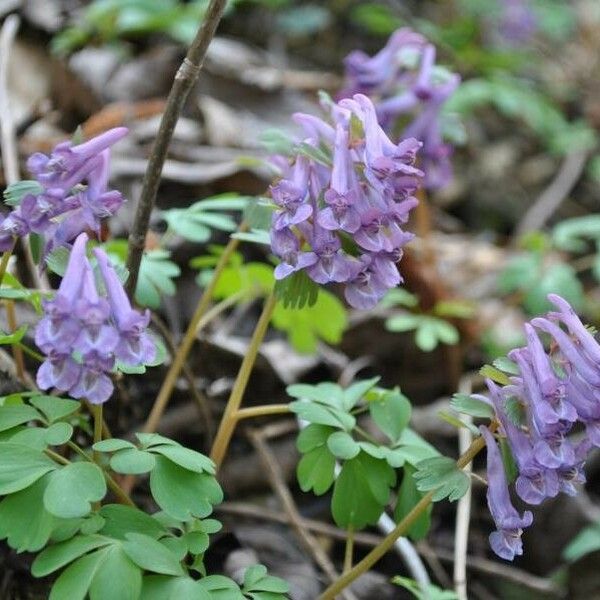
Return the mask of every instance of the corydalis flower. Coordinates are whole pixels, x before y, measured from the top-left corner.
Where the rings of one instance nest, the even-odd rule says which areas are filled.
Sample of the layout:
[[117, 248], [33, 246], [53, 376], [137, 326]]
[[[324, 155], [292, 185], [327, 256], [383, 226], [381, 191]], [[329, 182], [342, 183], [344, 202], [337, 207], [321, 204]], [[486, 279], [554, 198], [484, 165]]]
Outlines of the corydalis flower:
[[64, 142], [56, 146], [50, 155], [35, 153], [28, 160], [28, 168], [42, 188], [40, 194], [27, 194], [20, 203], [0, 224], [0, 250], [6, 250], [12, 247], [14, 238], [33, 233], [43, 236], [46, 241], [45, 254], [58, 246], [67, 245], [85, 230], [94, 231], [99, 236], [102, 219], [114, 215], [124, 201], [120, 192], [108, 189], [110, 147], [127, 135], [127, 128], [120, 127], [112, 129], [81, 144], [75, 145], [71, 142]]
[[311, 115], [297, 114], [293, 119], [302, 126], [304, 135], [297, 147], [297, 154], [287, 161], [277, 156], [273, 162], [281, 168], [282, 176], [270, 189], [275, 207], [272, 219], [271, 249], [282, 260], [275, 270], [275, 279], [283, 279], [301, 270], [317, 284], [344, 283], [345, 297], [352, 307], [364, 309], [373, 308], [386, 291], [402, 281], [396, 266], [402, 255], [402, 248], [414, 236], [404, 230], [410, 211], [417, 203], [413, 194], [423, 173], [414, 166], [417, 152], [422, 144], [412, 138], [395, 145], [379, 125], [373, 104], [366, 96], [358, 94], [337, 104], [323, 103], [329, 112], [330, 123]]
[[345, 59], [346, 75], [346, 85], [338, 97], [347, 98], [359, 93], [368, 95], [373, 102], [380, 122], [388, 133], [402, 131], [401, 138], [415, 138], [423, 143], [423, 150], [421, 154], [421, 164], [425, 173], [424, 186], [433, 189], [445, 186], [452, 179], [452, 169], [450, 161], [452, 147], [443, 141], [444, 117], [442, 112], [445, 104], [459, 85], [460, 77], [436, 65], [436, 49], [422, 36], [404, 27], [392, 34], [384, 48], [376, 56], [370, 57], [360, 51], [354, 51]]
[[94, 249], [108, 298], [98, 292], [92, 267], [86, 255], [87, 234], [82, 233], [75, 240], [65, 274], [54, 298], [43, 303], [45, 315], [36, 328], [36, 343], [47, 356], [37, 372], [37, 383], [41, 389], [56, 388], [76, 398], [84, 398], [95, 404], [106, 402], [112, 393], [113, 385], [109, 375], [118, 359], [129, 366], [138, 366], [149, 363], [155, 357], [155, 346], [146, 330], [149, 322], [149, 313], [142, 314], [132, 309], [124, 290], [106, 254], [99, 248]]
[[[551, 294], [548, 298], [558, 310], [549, 312], [546, 316], [532, 319], [525, 327], [527, 345], [508, 353], [518, 369], [518, 374], [510, 376], [510, 384], [501, 387], [489, 380], [486, 382], [500, 428], [500, 433], [505, 437], [516, 463], [518, 474], [515, 484], [516, 494], [528, 504], [536, 505], [562, 492], [573, 496], [577, 491], [576, 485], [586, 481], [583, 470], [586, 457], [591, 447], [600, 447], [600, 346], [579, 319], [570, 305], [561, 297]], [[510, 559], [522, 549], [516, 531], [526, 525], [524, 514], [522, 526], [515, 528], [505, 525], [506, 515], [515, 516], [507, 507], [505, 491], [499, 492], [495, 442], [490, 452], [489, 435], [485, 434], [488, 445], [488, 473], [490, 481], [490, 494], [495, 498], [492, 513], [499, 530], [490, 538], [494, 551], [504, 558]], [[578, 425], [584, 425], [588, 437], [576, 443], [569, 434]], [[539, 332], [549, 335], [551, 352], [545, 350], [539, 336]], [[492, 479], [497, 482], [492, 492]]]
[[521, 536], [523, 528], [530, 526], [534, 518], [530, 511], [525, 511], [521, 517], [512, 504], [500, 451], [493, 436], [486, 427], [480, 427], [481, 432], [485, 439], [487, 450], [487, 470], [488, 484], [487, 499], [489, 508], [498, 530], [490, 534], [490, 544], [495, 553], [502, 558], [512, 560], [514, 556], [523, 554]]

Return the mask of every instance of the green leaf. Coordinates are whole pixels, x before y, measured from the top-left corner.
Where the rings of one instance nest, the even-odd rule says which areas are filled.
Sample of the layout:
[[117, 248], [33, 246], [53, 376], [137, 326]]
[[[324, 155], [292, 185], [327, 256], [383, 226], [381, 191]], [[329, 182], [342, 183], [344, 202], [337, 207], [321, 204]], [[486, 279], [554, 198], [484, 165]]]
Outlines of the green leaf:
[[404, 429], [408, 424], [410, 420], [412, 408], [410, 402], [398, 389], [391, 391], [387, 391], [377, 399], [369, 402], [369, 407], [370, 415], [381, 430], [389, 437], [392, 442], [396, 442]]
[[125, 535], [127, 540], [123, 544], [123, 549], [129, 558], [140, 567], [148, 571], [160, 574], [179, 576], [185, 574], [177, 557], [163, 544], [151, 537], [144, 534], [136, 533], [129, 533]]
[[47, 266], [50, 271], [62, 277], [64, 276], [70, 255], [69, 251], [66, 247], [60, 246], [51, 251], [46, 257], [45, 260]]
[[326, 446], [322, 445], [311, 450], [304, 454], [298, 464], [297, 469], [297, 476], [300, 487], [305, 493], [312, 490], [315, 495], [322, 495], [330, 488], [334, 480], [335, 474], [335, 458]]
[[417, 328], [421, 320], [421, 316], [408, 313], [405, 314], [395, 315], [387, 319], [385, 323], [386, 329], [393, 332], [404, 332], [413, 330]]
[[59, 577], [54, 584], [50, 593], [49, 600], [84, 600], [96, 574], [102, 566], [109, 552], [109, 548], [104, 548], [78, 559], [69, 566]]
[[600, 550], [600, 523], [596, 523], [581, 530], [571, 541], [563, 551], [563, 556], [565, 560], [572, 562], [576, 561], [588, 554]]
[[33, 420], [40, 420], [40, 414], [33, 408], [27, 405], [14, 405], [12, 406], [0, 406], [0, 431], [4, 431]]
[[102, 471], [97, 465], [88, 462], [70, 463], [56, 471], [52, 477], [44, 493], [44, 507], [53, 515], [63, 518], [74, 518], [86, 516], [92, 510], [92, 503], [101, 500], [106, 494], [106, 483]]
[[3, 195], [4, 203], [9, 206], [18, 206], [26, 195], [39, 195], [43, 190], [42, 186], [35, 180], [22, 180], [8, 185], [4, 190]]
[[78, 536], [63, 542], [48, 547], [38, 555], [32, 565], [31, 570], [34, 577], [44, 577], [48, 575], [70, 563], [79, 557], [97, 548], [111, 543], [110, 539], [97, 535], [91, 535], [87, 536]]
[[450, 458], [441, 456], [420, 461], [417, 466], [418, 469], [414, 476], [417, 481], [416, 486], [418, 490], [423, 492], [435, 490], [433, 501], [437, 502], [447, 497], [450, 501], [454, 501], [460, 498], [468, 491], [470, 484], [469, 476], [463, 471], [457, 467], [455, 461]]
[[51, 425], [46, 431], [45, 436], [45, 440], [48, 445], [55, 446], [63, 445], [69, 441], [73, 434], [73, 426], [68, 423], [62, 422], [58, 422]]
[[210, 600], [244, 600], [244, 596], [242, 594], [238, 585], [230, 578], [220, 575], [210, 575], [203, 578], [197, 582], [197, 587], [202, 590], [210, 593]]
[[116, 544], [106, 549], [101, 566], [94, 575], [89, 592], [91, 600], [139, 600], [142, 586], [142, 571], [129, 558], [122, 547]]
[[318, 285], [308, 277], [304, 271], [298, 271], [293, 273], [284, 279], [277, 280], [274, 287], [275, 295], [281, 306], [286, 309], [300, 309], [305, 307], [314, 305], [317, 301], [320, 291]]
[[[416, 470], [412, 467], [408, 465], [404, 468], [403, 478], [398, 491], [398, 497], [394, 512], [394, 519], [398, 523], [411, 511], [422, 498], [425, 495], [417, 489], [413, 476]], [[411, 525], [406, 532], [407, 536], [416, 541], [425, 538], [431, 526], [431, 504]]]
[[296, 440], [296, 445], [299, 451], [304, 454], [318, 447], [325, 445], [331, 433], [335, 432], [335, 428], [317, 424], [309, 424], [301, 430]]
[[165, 457], [158, 455], [156, 459], [156, 466], [150, 474], [150, 486], [153, 497], [162, 510], [174, 518], [183, 521], [188, 521], [195, 517], [202, 518], [208, 516], [212, 511], [212, 506], [221, 502], [223, 498], [223, 493], [219, 485], [212, 475], [195, 473], [177, 465]]
[[22, 341], [23, 338], [28, 329], [28, 325], [23, 325], [16, 330], [15, 332], [3, 334], [0, 331], [0, 345], [5, 345], [16, 344]]
[[439, 342], [451, 345], [458, 343], [459, 339], [459, 334], [457, 329], [451, 324], [446, 321], [432, 317], [422, 317], [415, 335], [415, 342], [420, 349], [426, 352], [431, 351], [436, 348]]
[[350, 13], [350, 17], [353, 23], [358, 26], [365, 29], [370, 33], [377, 35], [389, 35], [402, 25], [402, 20], [395, 14], [390, 7], [374, 2], [365, 2], [353, 7]]
[[351, 459], [357, 456], [360, 451], [360, 446], [352, 437], [349, 433], [342, 431], [338, 431], [331, 434], [327, 441], [327, 446], [330, 452], [336, 457], [340, 459]]
[[506, 357], [497, 357], [493, 362], [493, 366], [502, 371], [511, 375], [519, 375], [520, 371], [518, 366], [515, 362], [511, 360]]
[[290, 410], [295, 413], [301, 418], [311, 423], [334, 426], [339, 429], [343, 429], [350, 432], [354, 427], [356, 423], [356, 419], [351, 415], [339, 409], [314, 402], [306, 401], [294, 401], [289, 404]]
[[102, 440], [97, 442], [93, 445], [93, 449], [99, 452], [113, 452], [125, 449], [130, 449], [135, 448], [134, 444], [128, 441], [116, 438], [109, 438], [111, 439]]
[[186, 469], [199, 473], [207, 473], [213, 475], [217, 472], [214, 462], [204, 455], [200, 453], [182, 446], [169, 444], [170, 445], [162, 445], [152, 446], [150, 451], [154, 453], [160, 454], [176, 464]]
[[484, 365], [479, 372], [484, 378], [488, 378], [497, 383], [503, 386], [510, 384], [510, 380], [508, 376], [503, 372], [496, 368], [490, 365]]
[[29, 398], [29, 402], [44, 414], [49, 423], [53, 423], [71, 415], [80, 408], [80, 402], [73, 400], [61, 398], [53, 396], [40, 395]]
[[158, 521], [139, 509], [118, 504], [103, 505], [99, 513], [105, 520], [101, 533], [106, 536], [124, 540], [127, 533], [141, 533], [156, 539], [165, 534], [166, 530]]
[[350, 526], [359, 529], [376, 523], [389, 499], [390, 493], [390, 487], [395, 483], [395, 472], [385, 461], [374, 458], [362, 451], [357, 457], [345, 462], [335, 482], [331, 506], [333, 518], [339, 527], [346, 529]]
[[149, 472], [155, 467], [155, 457], [149, 452], [135, 448], [126, 448], [115, 453], [110, 460], [110, 467], [116, 472], [126, 474], [141, 474]]
[[58, 468], [57, 464], [40, 451], [21, 444], [8, 442], [0, 442], [0, 495], [10, 494], [26, 488], [34, 483], [45, 474]]
[[531, 314], [540, 314], [552, 309], [552, 306], [547, 298], [548, 294], [553, 293], [557, 294], [565, 298], [576, 310], [580, 310], [583, 306], [584, 296], [584, 291], [575, 271], [569, 264], [558, 263], [548, 267], [544, 272], [541, 278], [532, 289], [527, 292], [523, 300], [523, 307]]
[[[202, 580], [196, 581], [188, 577], [145, 576], [143, 580], [143, 585], [141, 597], [144, 600], [221, 600], [219, 596], [213, 595], [205, 589], [202, 589]], [[243, 596], [238, 596], [232, 595], [222, 597], [222, 600], [245, 600]]]
[[541, 267], [541, 263], [539, 255], [531, 253], [522, 255], [511, 259], [506, 267], [500, 275], [498, 281], [498, 287], [500, 292], [505, 294], [532, 287], [537, 281]]
[[379, 381], [380, 377], [378, 376], [371, 379], [356, 382], [343, 390], [343, 408], [350, 411]]
[[244, 574], [243, 585], [243, 592], [247, 594], [254, 592], [268, 592], [274, 594], [286, 594], [289, 590], [289, 585], [284, 580], [267, 574], [267, 569], [262, 565], [256, 565], [247, 568]]
[[345, 392], [339, 385], [329, 382], [322, 382], [316, 385], [304, 384], [294, 384], [290, 385], [286, 388], [286, 392], [291, 396], [303, 400], [313, 400], [321, 404], [343, 409], [348, 410], [346, 407], [344, 398]]
[[42, 502], [43, 495], [49, 476], [46, 475], [27, 488], [6, 497], [0, 503], [0, 539], [7, 539], [9, 546], [19, 552], [36, 552], [40, 550], [47, 544], [55, 524], [55, 518], [46, 511]]
[[397, 576], [392, 579], [392, 583], [402, 587], [410, 592], [418, 600], [459, 600], [459, 596], [454, 591], [441, 589], [433, 584], [428, 584], [424, 590], [421, 584], [413, 580], [403, 577]]
[[479, 418], [493, 418], [495, 413], [493, 407], [489, 404], [478, 398], [469, 394], [455, 393], [452, 398], [451, 403], [451, 407], [457, 412]]

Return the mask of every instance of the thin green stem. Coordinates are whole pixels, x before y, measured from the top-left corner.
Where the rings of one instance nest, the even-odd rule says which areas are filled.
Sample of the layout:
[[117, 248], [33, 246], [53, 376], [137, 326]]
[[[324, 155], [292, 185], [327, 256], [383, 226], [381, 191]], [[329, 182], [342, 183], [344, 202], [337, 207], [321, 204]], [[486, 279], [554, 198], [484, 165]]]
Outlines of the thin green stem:
[[[207, 322], [202, 320], [209, 308], [215, 288], [222, 273], [228, 264], [232, 255], [240, 243], [239, 239], [231, 238], [220, 257], [212, 276], [200, 299], [194, 314], [163, 382], [147, 420], [143, 428], [144, 432], [151, 433], [155, 431], [157, 427], [169, 401], [176, 382], [198, 333], [199, 328]], [[239, 226], [239, 231], [247, 230], [247, 225], [243, 223]]]
[[4, 252], [0, 261], [0, 285], [1, 287], [9, 262], [10, 258], [14, 250], [17, 240], [16, 236], [13, 240], [12, 247]]
[[[96, 444], [102, 440], [103, 424], [103, 404], [98, 404], [96, 405], [91, 405], [92, 412], [93, 418], [93, 443]], [[100, 452], [93, 450], [93, 460], [96, 464], [100, 464]]]
[[31, 348], [25, 344], [21, 342], [18, 342], [18, 345], [23, 352], [29, 356], [42, 363], [45, 359], [45, 357]]
[[[427, 508], [431, 504], [435, 490], [427, 493], [384, 539], [379, 544], [351, 569], [344, 574], [321, 594], [318, 600], [334, 600], [336, 596], [360, 576], [365, 573], [375, 564], [391, 549], [398, 538], [403, 535]], [[473, 441], [468, 449], [457, 461], [457, 467], [462, 469], [472, 460], [485, 445], [484, 437], [480, 436]]]
[[353, 558], [354, 542], [354, 529], [351, 524], [348, 528], [347, 533], [345, 548], [344, 561], [343, 572], [345, 573], [350, 571], [352, 567]]
[[47, 448], [43, 451], [47, 456], [51, 458], [55, 461], [63, 465], [67, 465], [71, 463], [69, 460], [57, 453]]
[[237, 421], [249, 418], [254, 418], [264, 416], [287, 414], [291, 412], [288, 404], [274, 404], [272, 405], [263, 405], [239, 409], [236, 413], [235, 417]]
[[376, 439], [363, 429], [357, 425], [355, 425], [354, 430], [360, 435], [368, 441], [376, 445], [379, 445], [379, 443]]
[[251, 373], [257, 357], [259, 349], [267, 330], [276, 303], [275, 292], [271, 292], [264, 304], [262, 313], [256, 326], [247, 351], [244, 357], [219, 427], [210, 455], [212, 459], [219, 468], [226, 454], [237, 421], [237, 415]]

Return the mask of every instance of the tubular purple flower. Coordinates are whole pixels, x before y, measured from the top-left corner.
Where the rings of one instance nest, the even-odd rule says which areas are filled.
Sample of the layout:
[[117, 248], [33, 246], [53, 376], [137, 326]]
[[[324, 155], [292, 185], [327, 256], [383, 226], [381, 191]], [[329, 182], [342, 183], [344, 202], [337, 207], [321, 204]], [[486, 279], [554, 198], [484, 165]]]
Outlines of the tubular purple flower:
[[586, 353], [582, 351], [582, 347], [578, 345], [558, 326], [545, 318], [535, 318], [530, 322], [537, 328], [551, 335], [565, 357], [571, 364], [574, 370], [578, 372], [582, 378], [593, 386], [600, 386], [600, 368], [591, 362]]
[[317, 259], [315, 263], [307, 267], [307, 273], [312, 280], [318, 283], [324, 284], [332, 282], [346, 282], [351, 276], [354, 262], [341, 248], [341, 243], [337, 237], [325, 230], [321, 230], [316, 226], [312, 242], [312, 246]]
[[60, 189], [66, 192], [100, 166], [102, 160], [98, 160], [98, 155], [124, 137], [128, 132], [127, 128], [119, 127], [110, 130], [79, 145], [74, 145], [68, 141], [57, 145], [49, 156], [39, 153], [32, 155], [27, 164], [29, 170], [35, 175], [39, 182], [47, 188]]
[[37, 372], [36, 381], [39, 388], [43, 390], [55, 388], [63, 392], [70, 390], [78, 382], [81, 372], [81, 365], [77, 364], [73, 359], [70, 352], [66, 353], [62, 353], [52, 349], [47, 355], [46, 359], [41, 365]]
[[105, 356], [102, 352], [92, 351], [83, 356], [83, 362], [81, 370], [81, 374], [76, 384], [70, 389], [70, 393], [73, 398], [84, 398], [93, 404], [100, 404], [106, 402], [110, 397], [114, 389], [113, 383], [106, 373], [111, 371], [114, 365], [114, 358]]
[[93, 351], [109, 354], [114, 350], [120, 338], [112, 325], [107, 324], [110, 316], [110, 307], [107, 301], [99, 296], [96, 287], [92, 270], [88, 263], [83, 276], [83, 283], [81, 297], [75, 307], [75, 314], [82, 326], [74, 347], [83, 355]]
[[530, 511], [525, 511], [521, 517], [511, 503], [506, 476], [500, 452], [493, 436], [487, 428], [482, 426], [480, 430], [485, 439], [487, 450], [487, 468], [488, 484], [487, 499], [490, 512], [496, 524], [497, 530], [491, 534], [489, 538], [491, 547], [498, 556], [507, 560], [513, 560], [515, 556], [523, 553], [521, 536], [523, 528], [530, 526], [534, 518]]
[[359, 258], [358, 267], [358, 272], [350, 279], [345, 288], [344, 294], [347, 301], [352, 307], [365, 310], [373, 308], [383, 296], [389, 288], [381, 278], [381, 274], [371, 256], [363, 255]]
[[86, 269], [90, 267], [86, 255], [87, 234], [81, 234], [75, 242], [69, 260], [66, 271], [54, 299], [42, 303], [46, 315], [38, 324], [36, 328], [35, 339], [37, 345], [45, 352], [55, 349], [60, 352], [71, 352], [73, 344], [79, 335], [80, 331], [80, 326], [78, 321], [75, 317], [77, 303], [79, 299]]
[[119, 334], [119, 341], [114, 351], [116, 358], [129, 365], [147, 364], [154, 359], [156, 351], [155, 346], [146, 331], [150, 320], [149, 310], [142, 314], [132, 308], [127, 295], [106, 253], [101, 248], [95, 248], [94, 252], [105, 284], [114, 321]]

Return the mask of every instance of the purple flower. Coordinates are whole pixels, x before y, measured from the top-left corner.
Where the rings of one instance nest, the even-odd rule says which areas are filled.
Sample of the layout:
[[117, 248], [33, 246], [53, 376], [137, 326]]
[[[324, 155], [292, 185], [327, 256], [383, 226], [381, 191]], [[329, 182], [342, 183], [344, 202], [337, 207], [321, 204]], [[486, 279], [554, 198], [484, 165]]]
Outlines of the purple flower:
[[491, 547], [498, 556], [507, 560], [513, 560], [515, 556], [523, 553], [521, 536], [523, 528], [530, 526], [534, 518], [530, 511], [525, 511], [521, 517], [511, 502], [504, 467], [499, 449], [493, 436], [487, 428], [482, 426], [480, 430], [485, 439], [487, 450], [487, 467], [488, 487], [487, 496], [488, 506], [497, 528], [489, 537]]
[[413, 166], [420, 143], [412, 139], [394, 145], [378, 124], [374, 107], [366, 97], [357, 95], [337, 104], [323, 101], [322, 105], [329, 113], [329, 122], [310, 115], [298, 114], [294, 117], [308, 136], [299, 139], [294, 160], [275, 158], [283, 178], [270, 188], [275, 208], [270, 235], [272, 252], [281, 259], [273, 274], [279, 280], [301, 271], [318, 284], [345, 283], [344, 293], [349, 303], [356, 308], [372, 308], [387, 290], [399, 284], [401, 278], [395, 263], [403, 256], [402, 248], [414, 235], [402, 229], [417, 202], [413, 195], [422, 172]]
[[143, 314], [132, 308], [124, 288], [106, 254], [101, 248], [95, 248], [94, 252], [105, 284], [112, 313], [114, 323], [119, 335], [119, 341], [114, 352], [117, 359], [129, 365], [137, 365], [150, 363], [155, 357], [156, 349], [154, 344], [146, 331], [150, 320], [150, 314], [147, 309]]
[[106, 373], [110, 373], [114, 366], [114, 357], [106, 355], [100, 351], [95, 350], [83, 355], [81, 373], [77, 382], [69, 391], [71, 396], [78, 399], [83, 398], [88, 400], [93, 404], [100, 404], [106, 402], [110, 397], [114, 389], [114, 385]]
[[69, 390], [76, 384], [79, 379], [81, 371], [81, 366], [75, 362], [70, 353], [60, 353], [52, 348], [47, 354], [46, 359], [41, 365], [37, 372], [36, 381], [40, 389], [47, 389], [56, 388], [64, 393]]
[[37, 380], [40, 389], [58, 388], [76, 398], [84, 398], [93, 403], [103, 403], [112, 395], [113, 385], [109, 375], [113, 370], [117, 359], [131, 366], [145, 365], [153, 360], [156, 352], [154, 344], [146, 331], [149, 321], [149, 313], [141, 314], [132, 308], [119, 280], [105, 253], [99, 248], [94, 249], [109, 299], [99, 295], [91, 265], [86, 255], [87, 234], [81, 233], [75, 241], [64, 276], [53, 300], [43, 302], [45, 315], [36, 328], [36, 342], [46, 355], [46, 359], [38, 371]]
[[372, 257], [363, 254], [360, 258], [358, 271], [347, 284], [345, 288], [345, 298], [352, 307], [365, 310], [373, 308], [383, 296], [389, 287], [383, 277], [381, 271]]
[[352, 52], [345, 60], [346, 72], [346, 84], [339, 98], [348, 98], [358, 93], [368, 95], [373, 102], [381, 126], [389, 133], [399, 132], [408, 119], [409, 123], [402, 132], [402, 138], [414, 137], [423, 143], [420, 165], [425, 173], [424, 185], [433, 190], [447, 185], [453, 176], [450, 158], [453, 149], [443, 139], [442, 133], [444, 126], [443, 108], [458, 86], [460, 78], [436, 66], [436, 48], [421, 36], [407, 29], [400, 29], [392, 35], [383, 49], [372, 58], [359, 51]]
[[88, 141], [78, 145], [74, 145], [70, 142], [64, 142], [55, 147], [49, 156], [39, 153], [32, 155], [27, 162], [28, 169], [46, 189], [62, 190], [66, 193], [101, 165], [101, 160], [99, 156], [102, 152], [123, 138], [128, 132], [127, 128], [119, 127], [110, 130]]

